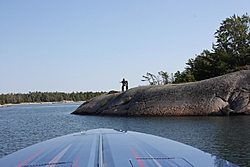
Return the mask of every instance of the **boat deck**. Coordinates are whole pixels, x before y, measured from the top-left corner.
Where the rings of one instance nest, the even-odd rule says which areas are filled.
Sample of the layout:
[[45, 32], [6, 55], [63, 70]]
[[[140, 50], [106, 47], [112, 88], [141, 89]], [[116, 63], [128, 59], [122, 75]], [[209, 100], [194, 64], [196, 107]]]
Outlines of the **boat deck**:
[[232, 167], [237, 166], [227, 161], [187, 145], [174, 141], [160, 137], [137, 132], [108, 129], [95, 129], [63, 136], [40, 143], [34, 145], [18, 151], [0, 159], [0, 166], [3, 167], [69, 167], [121, 167], [125, 166], [128, 167], [153, 167], [151, 166], [160, 167], [190, 167], [194, 166], [201, 167], [205, 167], [228, 166]]

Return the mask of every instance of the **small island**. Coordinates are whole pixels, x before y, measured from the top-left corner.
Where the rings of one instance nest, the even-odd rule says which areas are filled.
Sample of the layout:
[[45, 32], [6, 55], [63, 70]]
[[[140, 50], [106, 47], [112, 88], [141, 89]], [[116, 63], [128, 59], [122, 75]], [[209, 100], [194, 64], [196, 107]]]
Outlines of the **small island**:
[[217, 115], [221, 116], [234, 115], [250, 115], [250, 70], [242, 70], [239, 71], [216, 77], [200, 81], [181, 84], [153, 85], [154, 86], [141, 86], [130, 89], [124, 92], [113, 91], [96, 97], [90, 100], [85, 102], [75, 110], [72, 114], [89, 115], [101, 115], [124, 116], [202, 116]]
[[[158, 72], [159, 76], [156, 76], [149, 72], [143, 76], [143, 81], [148, 81], [151, 86], [142, 86], [133, 88], [123, 92], [110, 91], [109, 93], [96, 97], [84, 103], [72, 113], [74, 114], [91, 115], [135, 116], [187, 116], [230, 115], [250, 115], [250, 109], [250, 46], [249, 42], [250, 38], [250, 18], [247, 13], [240, 16], [234, 15], [222, 21], [221, 25], [214, 33], [216, 40], [212, 45], [212, 51], [205, 50], [194, 58], [189, 59], [186, 64], [187, 66], [183, 72], [177, 71], [172, 77], [170, 83], [168, 73], [163, 71]], [[157, 79], [162, 78], [162, 80]]]

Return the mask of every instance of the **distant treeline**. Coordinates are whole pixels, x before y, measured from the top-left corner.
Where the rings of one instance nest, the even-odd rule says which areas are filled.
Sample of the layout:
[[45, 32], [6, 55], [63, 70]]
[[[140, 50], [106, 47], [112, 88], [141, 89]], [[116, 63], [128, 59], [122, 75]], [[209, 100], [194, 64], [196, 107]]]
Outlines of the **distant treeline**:
[[1, 94], [0, 97], [0, 103], [1, 105], [6, 104], [11, 104], [9, 103], [16, 104], [22, 103], [45, 102], [52, 102], [69, 101], [85, 101], [102, 94], [107, 93], [105, 92], [74, 92], [70, 93], [58, 92], [41, 92], [35, 91], [37, 92], [21, 93], [17, 93]]

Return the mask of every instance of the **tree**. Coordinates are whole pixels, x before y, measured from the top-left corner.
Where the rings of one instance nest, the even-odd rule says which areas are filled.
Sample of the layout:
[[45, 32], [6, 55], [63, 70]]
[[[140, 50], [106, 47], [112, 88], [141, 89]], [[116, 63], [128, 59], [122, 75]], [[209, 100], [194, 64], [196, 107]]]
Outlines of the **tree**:
[[19, 93], [13, 94], [15, 93], [5, 94], [0, 94], [0, 103], [1, 105], [9, 103], [13, 103], [32, 102], [59, 102], [65, 100], [83, 101], [88, 100], [99, 95], [106, 93], [107, 92], [75, 92], [70, 93], [56, 92], [39, 92], [35, 91], [37, 92], [30, 92], [26, 94]]
[[158, 85], [157, 77], [153, 74], [148, 72], [147, 71], [146, 75], [145, 75], [141, 77], [145, 78], [140, 81], [148, 81], [149, 83], [149, 85]]
[[239, 68], [244, 66], [249, 65], [250, 61], [250, 18], [247, 13], [241, 16], [242, 17], [234, 15], [222, 21], [221, 25], [218, 30], [216, 30], [215, 34], [216, 42], [217, 43], [213, 44], [213, 47], [215, 54], [225, 54], [225, 53], [230, 57], [227, 61], [229, 68], [236, 70], [239, 70]]
[[212, 45], [213, 51], [204, 50], [201, 54], [196, 56], [195, 59], [189, 59], [187, 63], [185, 63], [189, 66], [185, 70], [189, 70], [194, 77], [197, 81], [229, 73], [235, 71], [243, 69], [250, 65], [250, 17], [246, 14], [240, 17], [235, 15], [222, 21], [221, 25], [215, 33], [216, 43]]
[[195, 79], [191, 71], [187, 69], [182, 72], [178, 71], [174, 74], [174, 82], [172, 83], [177, 83], [175, 84], [179, 83], [194, 82], [195, 80]]
[[185, 64], [189, 66], [185, 69], [192, 73], [196, 81], [201, 80], [208, 78], [210, 78], [212, 66], [212, 60], [209, 55], [210, 55], [210, 52], [208, 50], [204, 50], [203, 52], [194, 59], [188, 59], [190, 60]]
[[145, 78], [140, 81], [145, 81], [149, 82], [149, 85], [161, 85], [168, 84], [169, 76], [167, 72], [160, 71], [159, 73], [158, 71], [158, 76], [155, 75], [151, 73], [147, 72], [146, 75], [145, 75], [141, 77]]
[[161, 83], [164, 85], [169, 83], [169, 76], [167, 72], [160, 71], [159, 73], [158, 71], [159, 76], [162, 78]]

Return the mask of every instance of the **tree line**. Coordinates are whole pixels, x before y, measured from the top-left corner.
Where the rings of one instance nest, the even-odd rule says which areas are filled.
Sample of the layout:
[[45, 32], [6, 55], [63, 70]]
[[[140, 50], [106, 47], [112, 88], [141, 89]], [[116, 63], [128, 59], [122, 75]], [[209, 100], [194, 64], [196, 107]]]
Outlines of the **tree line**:
[[37, 92], [21, 93], [15, 93], [1, 94], [0, 97], [0, 103], [1, 105], [6, 104], [17, 104], [21, 103], [46, 102], [51, 102], [70, 101], [85, 101], [100, 95], [105, 93], [107, 92], [74, 92], [70, 93], [58, 92], [43, 92], [35, 91]]
[[186, 64], [185, 70], [181, 72], [179, 71], [175, 72], [170, 78], [167, 72], [160, 72], [156, 75], [149, 73], [143, 76], [142, 81], [148, 81], [150, 85], [168, 84], [169, 82], [174, 83], [181, 83], [198, 81], [218, 76], [237, 71], [245, 69], [250, 69], [250, 18], [248, 14], [244, 14], [241, 16], [234, 15], [222, 21], [219, 28], [215, 31], [214, 36], [216, 38], [216, 42], [212, 44], [212, 50], [203, 50], [201, 54], [198, 55], [194, 58], [189, 59]]

